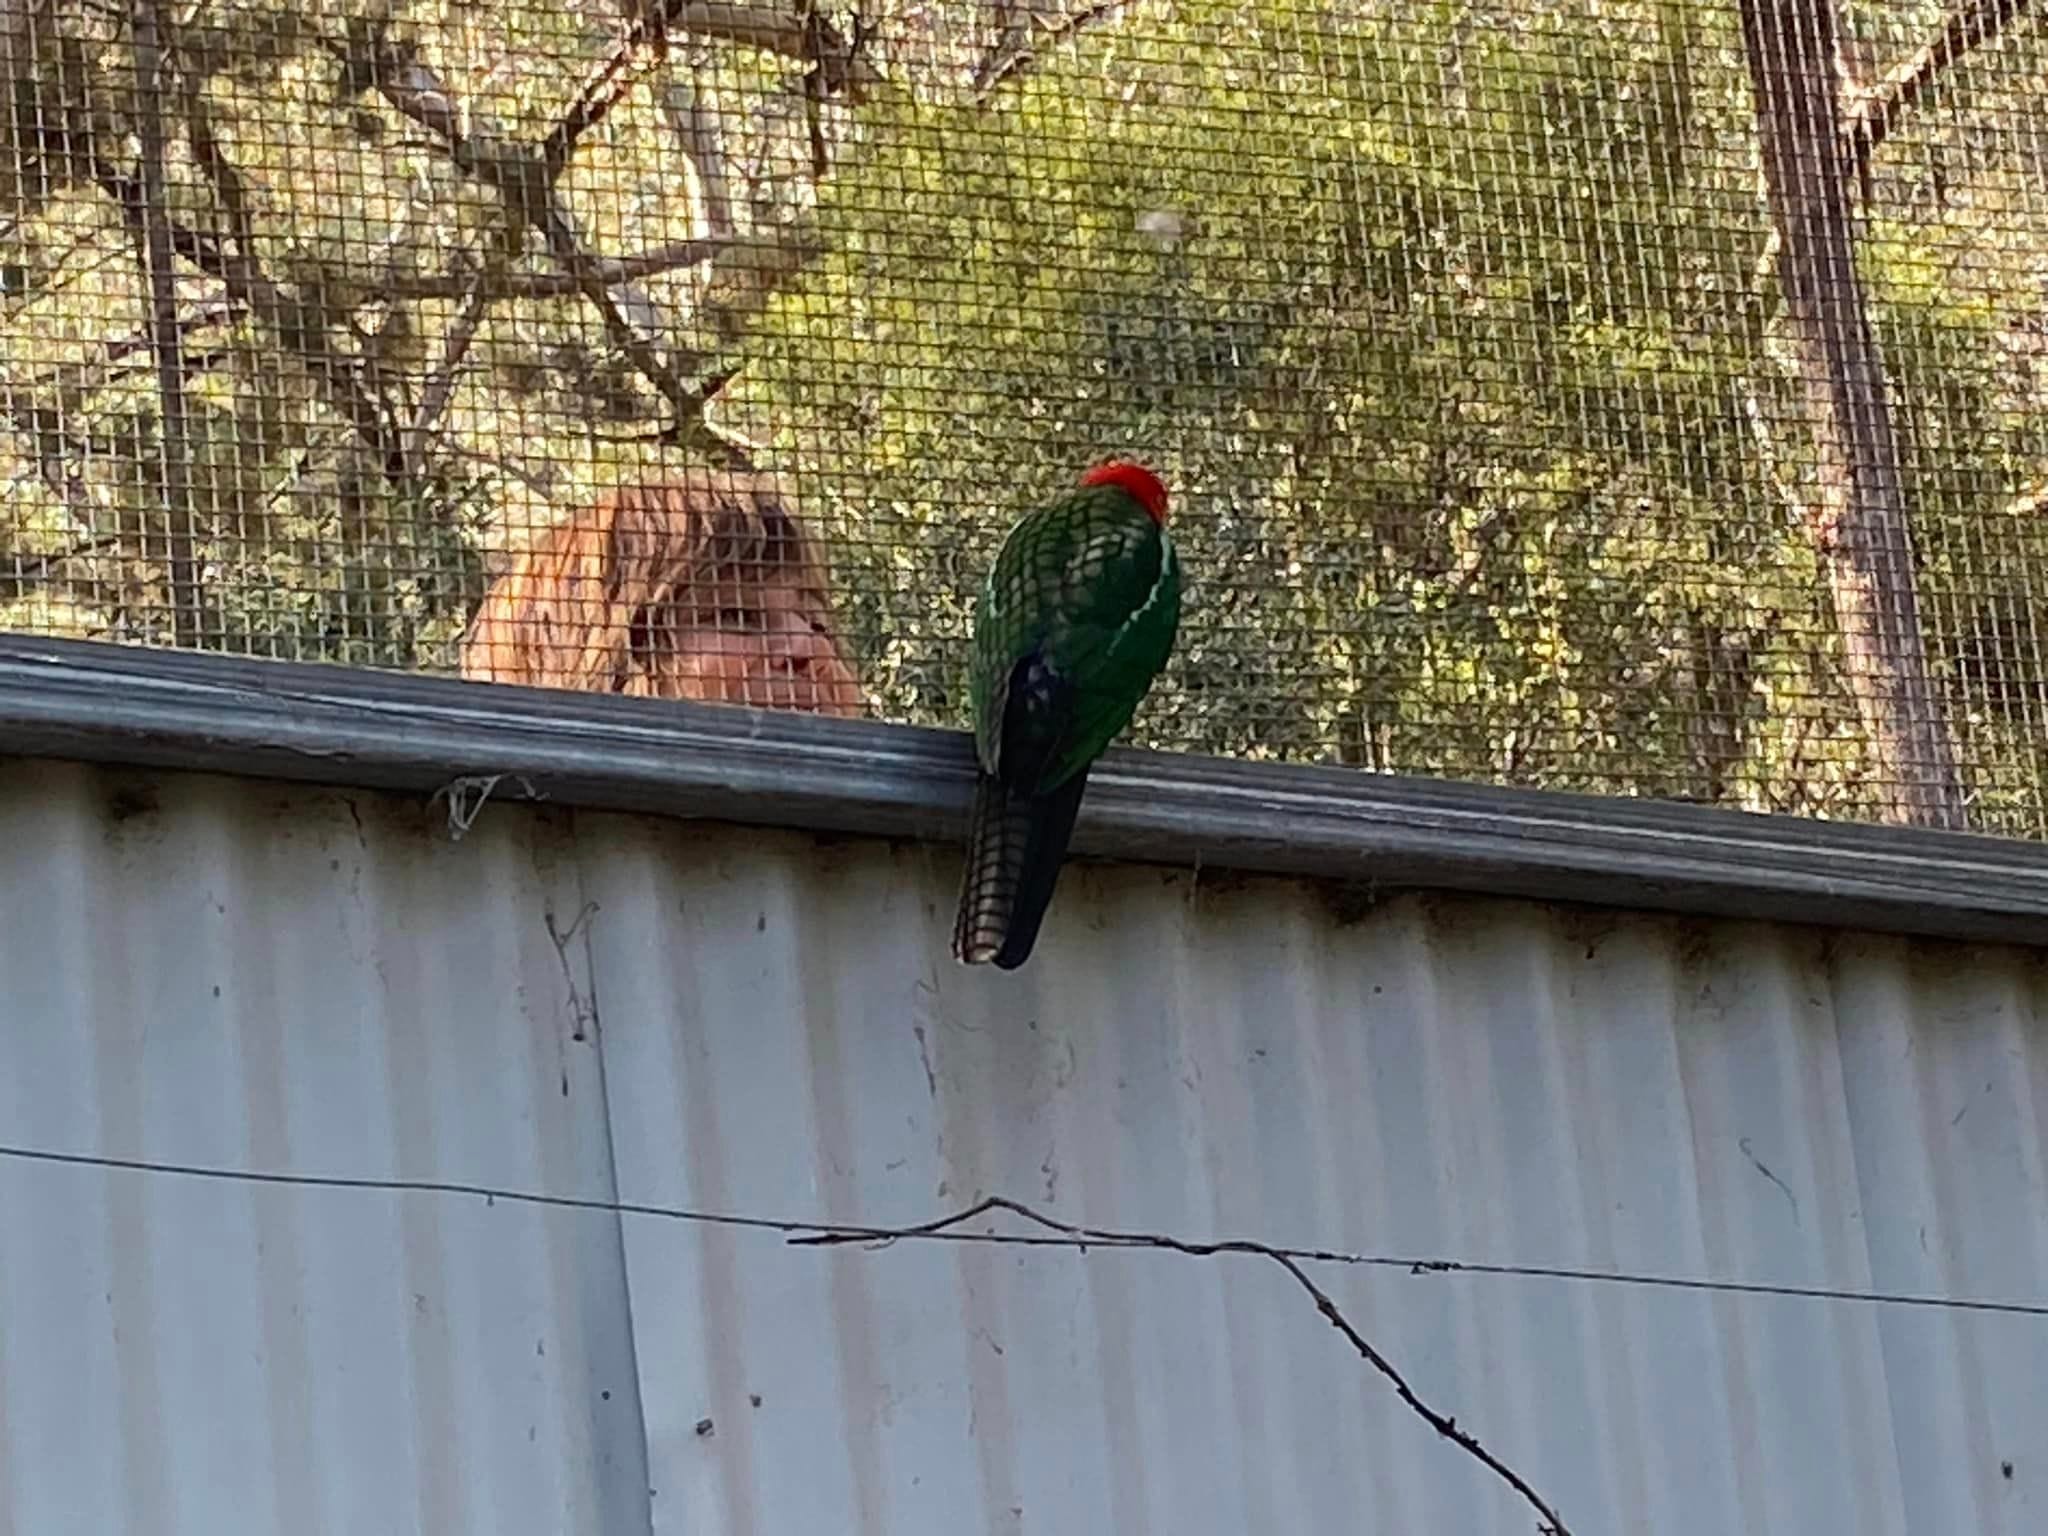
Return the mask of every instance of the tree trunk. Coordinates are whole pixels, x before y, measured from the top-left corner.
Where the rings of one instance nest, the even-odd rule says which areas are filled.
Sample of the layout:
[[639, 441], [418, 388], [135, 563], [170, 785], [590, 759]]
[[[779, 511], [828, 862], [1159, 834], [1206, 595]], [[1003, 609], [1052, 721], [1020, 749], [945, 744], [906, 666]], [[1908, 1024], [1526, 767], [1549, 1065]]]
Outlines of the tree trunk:
[[203, 642], [205, 630], [192, 501], [190, 443], [173, 241], [166, 203], [165, 78], [168, 56], [161, 27], [160, 0], [135, 0], [131, 10], [131, 37], [138, 112], [141, 262], [148, 301], [148, 331], [155, 357], [159, 400], [159, 499], [167, 528], [170, 599], [173, 636], [179, 647], [196, 647]]
[[1851, 208], [1853, 156], [1843, 134], [1834, 70], [1835, 0], [1742, 0], [1741, 10], [1769, 203], [1779, 239], [1779, 272], [1814, 445], [1814, 496], [1806, 514], [1829, 584], [1849, 680], [1870, 743], [1887, 821], [1958, 829], [1966, 824], [1964, 800], [1941, 701], [1929, 675], [1902, 483], [1883, 370], [1854, 262]]

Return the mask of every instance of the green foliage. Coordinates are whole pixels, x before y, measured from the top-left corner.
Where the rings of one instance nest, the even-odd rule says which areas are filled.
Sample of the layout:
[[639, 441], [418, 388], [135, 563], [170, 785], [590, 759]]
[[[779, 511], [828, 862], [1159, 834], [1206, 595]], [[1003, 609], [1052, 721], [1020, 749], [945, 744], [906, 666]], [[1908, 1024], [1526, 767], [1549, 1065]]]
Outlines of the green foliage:
[[[1701, 706], [1691, 652], [1721, 630], [1810, 659], [1816, 637], [1775, 623], [1756, 568], [1787, 568], [1793, 592], [1812, 582], [1811, 561], [1756, 469], [1741, 394], [1762, 330], [1748, 272], [1765, 232], [1754, 198], [1736, 199], [1740, 223], [1691, 216], [1741, 182], [1740, 163], [1688, 160], [1686, 143], [1739, 140], [1734, 93], [1677, 95], [1658, 11], [1640, 7], [1597, 39], [1576, 28], [1577, 68], [1566, 75], [1517, 28], [1485, 29], [1448, 7], [1396, 22], [1302, 20], [1285, 7], [1183, 7], [1186, 46], [1131, 49], [1113, 73], [1078, 46], [985, 112], [903, 97], [868, 119], [869, 150], [833, 178], [821, 208], [831, 254], [764, 322], [744, 388], [756, 421], [828, 496], [875, 688], [892, 712], [944, 718], [958, 697], [963, 607], [929, 601], [934, 571], [958, 594], [1015, 507], [1058, 490], [1081, 462], [1111, 446], [1157, 455], [1174, 484], [1191, 583], [1182, 652], [1140, 727], [1152, 742], [1264, 756], [1327, 757], [1419, 772], [1484, 772], [1590, 788], [1704, 794], [1685, 739]], [[1560, 145], [1538, 169], [1530, 141]]]
[[[1132, 733], [1159, 746], [1839, 815], [1870, 815], [1878, 802], [1805, 514], [1814, 473], [1775, 288], [1735, 11], [1678, 0], [1306, 5], [1302, 0], [1152, 0], [1072, 31], [1057, 8], [1005, 36], [965, 3], [871, 10], [884, 83], [820, 102], [799, 60], [721, 39], [680, 39], [579, 142], [547, 189], [536, 149], [612, 53], [617, 33], [577, 8], [419, 3], [334, 13], [288, 0], [208, 0], [179, 19], [168, 212], [228, 255], [183, 277], [182, 303], [225, 316], [187, 331], [190, 505], [165, 505], [158, 386], [143, 325], [133, 234], [92, 174], [47, 175], [48, 139], [10, 147], [21, 217], [0, 255], [0, 348], [17, 469], [0, 514], [0, 625], [168, 640], [168, 548], [189, 532], [207, 565], [205, 642], [244, 652], [441, 668], [498, 548], [622, 475], [745, 436], [791, 483], [828, 540], [845, 621], [875, 709], [888, 718], [961, 724], [971, 596], [1005, 527], [1108, 450], [1143, 453], [1167, 475], [1188, 580], [1180, 649]], [[1874, 169], [1860, 258], [1899, 428], [1929, 647], [1987, 830], [2048, 830], [2048, 291], [2037, 37], [2017, 32], [1949, 78], [1942, 110], [1909, 113]], [[118, 25], [60, 2], [45, 95], [99, 104], [96, 137], [128, 168], [134, 94]], [[561, 272], [540, 229], [551, 215], [588, 253], [627, 256], [732, 228], [737, 248], [612, 286], [612, 320], [583, 294], [532, 286]], [[740, 369], [684, 446], [655, 441], [674, 409], [622, 334], [646, 334], [678, 379]], [[1851, 42], [1888, 67], [1939, 24], [1938, 7], [1843, 11]], [[228, 175], [189, 129], [211, 119]]]

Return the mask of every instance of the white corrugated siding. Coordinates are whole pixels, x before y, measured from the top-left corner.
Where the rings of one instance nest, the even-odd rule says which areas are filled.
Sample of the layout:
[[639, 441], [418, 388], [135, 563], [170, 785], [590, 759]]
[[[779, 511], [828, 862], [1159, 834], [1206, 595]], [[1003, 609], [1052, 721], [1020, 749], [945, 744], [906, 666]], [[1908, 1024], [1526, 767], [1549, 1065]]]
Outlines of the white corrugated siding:
[[[1406, 896], [1347, 924], [1313, 889], [1276, 880], [1210, 886], [1149, 869], [1070, 870], [1037, 959], [1020, 975], [961, 971], [943, 951], [957, 865], [945, 850], [495, 806], [456, 844], [415, 803], [251, 783], [12, 763], [0, 781], [0, 1141], [67, 1151], [322, 1174], [461, 1181], [800, 1220], [914, 1224], [993, 1192], [1077, 1222], [1411, 1256], [2028, 1301], [2048, 1300], [2048, 968], [2041, 953]], [[939, 1245], [792, 1249], [777, 1234], [437, 1195], [258, 1187], [0, 1161], [0, 1536], [43, 1532], [944, 1533], [1528, 1532], [1529, 1509], [1405, 1410], [1274, 1266], [1257, 1259]], [[1322, 1267], [1316, 1277], [1417, 1387], [1548, 1495], [1579, 1532], [2038, 1532], [2048, 1517], [2048, 1318], [1539, 1279]]]

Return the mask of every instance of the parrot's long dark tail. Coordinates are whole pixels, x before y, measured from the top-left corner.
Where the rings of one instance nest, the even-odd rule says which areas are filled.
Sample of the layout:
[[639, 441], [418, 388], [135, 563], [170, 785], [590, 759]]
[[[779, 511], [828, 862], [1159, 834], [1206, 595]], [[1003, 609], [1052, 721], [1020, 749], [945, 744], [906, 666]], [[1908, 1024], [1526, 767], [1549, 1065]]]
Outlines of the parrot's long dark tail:
[[1051, 899], [1073, 829], [1088, 774], [1085, 767], [1055, 790], [1035, 797], [1012, 790], [991, 775], [980, 775], [967, 847], [966, 867], [953, 941], [955, 957], [968, 965], [992, 961], [1005, 971], [1021, 966], [1030, 954]]

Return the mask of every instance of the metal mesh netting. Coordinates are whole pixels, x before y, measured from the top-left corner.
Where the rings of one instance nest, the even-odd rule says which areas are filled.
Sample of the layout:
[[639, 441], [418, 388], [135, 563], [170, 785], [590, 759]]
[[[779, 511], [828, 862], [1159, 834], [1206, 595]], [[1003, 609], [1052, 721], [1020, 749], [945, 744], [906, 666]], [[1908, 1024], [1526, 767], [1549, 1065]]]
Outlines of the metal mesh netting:
[[2024, 0], [1831, 6], [1830, 0], [1388, 3], [1384, 0], [991, 1], [812, 10], [806, 0], [674, 4], [660, 17], [589, 3], [1, 0], [0, 629], [961, 724], [971, 596], [1008, 521], [1111, 451], [1144, 457], [1170, 482], [1188, 592], [1180, 645], [1131, 739], [1188, 750], [2041, 836], [2048, 819], [2048, 50]]

